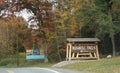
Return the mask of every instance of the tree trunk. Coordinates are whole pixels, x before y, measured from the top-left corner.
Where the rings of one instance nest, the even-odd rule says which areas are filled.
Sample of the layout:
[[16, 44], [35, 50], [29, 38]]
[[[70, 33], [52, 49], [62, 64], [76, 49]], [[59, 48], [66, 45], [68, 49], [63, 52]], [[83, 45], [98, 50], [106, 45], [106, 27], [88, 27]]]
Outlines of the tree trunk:
[[47, 47], [47, 42], [45, 38], [44, 40], [44, 48], [45, 60], [44, 61], [45, 63], [48, 62], [48, 58]]
[[[115, 56], [115, 39], [114, 35], [115, 33], [115, 29], [113, 27], [114, 23], [113, 22], [112, 12], [112, 8], [113, 2], [110, 3], [108, 8], [109, 8], [108, 14], [110, 21], [109, 25], [110, 24], [111, 24], [109, 29], [111, 30], [110, 33], [112, 45], [113, 52], [113, 56]], [[114, 31], [114, 32], [113, 33], [113, 31]]]
[[115, 39], [114, 35], [112, 36], [111, 37], [112, 46], [113, 52], [113, 58], [116, 54], [115, 43]]
[[19, 47], [18, 38], [18, 34], [16, 32], [16, 39], [17, 37], [16, 41], [17, 39], [16, 44], [17, 42], [16, 46], [17, 44], [16, 49], [16, 63], [18, 67], [19, 65]]
[[59, 48], [59, 44], [57, 44], [58, 54], [60, 62], [61, 61], [62, 61]]

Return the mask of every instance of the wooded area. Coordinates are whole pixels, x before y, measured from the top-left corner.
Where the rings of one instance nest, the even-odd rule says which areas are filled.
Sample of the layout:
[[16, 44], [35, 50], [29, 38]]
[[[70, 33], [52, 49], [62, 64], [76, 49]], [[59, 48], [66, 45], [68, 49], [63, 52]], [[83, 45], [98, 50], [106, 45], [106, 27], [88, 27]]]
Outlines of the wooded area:
[[[45, 62], [52, 61], [50, 62], [65, 60], [66, 46], [66, 38], [98, 38], [102, 41], [99, 42], [99, 49], [100, 57], [104, 57], [102, 56], [111, 54], [112, 56], [120, 55], [120, 4], [120, 0], [50, 0], [0, 0], [0, 51], [0, 60], [4, 59], [5, 58], [13, 56], [16, 58], [21, 55], [19, 53], [23, 52], [27, 49], [32, 49], [36, 47], [35, 44], [34, 40], [40, 40], [36, 42], [39, 42], [45, 50]], [[35, 15], [34, 16], [27, 18], [30, 20], [26, 22], [24, 18], [20, 16], [16, 16], [16, 12], [19, 12], [25, 9], [30, 13]], [[33, 21], [33, 24], [38, 24], [36, 25], [40, 28], [36, 29], [31, 29], [36, 26], [32, 25], [31, 24], [31, 28], [28, 28], [28, 26], [30, 21]]]

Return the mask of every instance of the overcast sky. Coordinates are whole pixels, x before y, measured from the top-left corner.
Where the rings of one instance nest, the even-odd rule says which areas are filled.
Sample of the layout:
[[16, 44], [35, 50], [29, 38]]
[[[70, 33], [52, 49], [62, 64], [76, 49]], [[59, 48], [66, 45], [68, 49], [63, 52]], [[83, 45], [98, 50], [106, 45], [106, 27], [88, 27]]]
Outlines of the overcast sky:
[[[19, 12], [15, 13], [16, 14], [16, 16], [22, 16], [25, 19], [26, 22], [28, 22], [29, 25], [28, 25], [28, 28], [30, 28], [30, 25], [35, 25], [36, 27], [33, 27], [33, 29], [37, 29], [38, 27], [37, 27], [37, 22], [33, 22], [34, 20], [29, 21], [29, 18], [34, 16], [34, 15], [32, 12], [27, 11], [27, 9], [25, 9]], [[29, 21], [29, 22], [28, 21]]]

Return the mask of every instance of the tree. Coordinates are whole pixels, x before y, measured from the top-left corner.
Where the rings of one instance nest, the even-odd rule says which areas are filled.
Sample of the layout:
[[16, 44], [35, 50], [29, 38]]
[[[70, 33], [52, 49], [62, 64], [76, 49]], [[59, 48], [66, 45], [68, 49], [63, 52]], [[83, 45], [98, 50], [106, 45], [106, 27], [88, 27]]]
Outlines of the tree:
[[[52, 31], [51, 28], [53, 26], [53, 22], [54, 20], [52, 14], [52, 3], [48, 0], [43, 0], [45, 1], [41, 0], [3, 0], [5, 1], [0, 3], [2, 4], [0, 7], [1, 13], [3, 10], [4, 14], [3, 12], [1, 16], [3, 17], [7, 15], [10, 15], [6, 13], [6, 11], [10, 13], [11, 14], [15, 14], [15, 12], [19, 12], [25, 9], [27, 9], [28, 12], [33, 14], [35, 15], [31, 17], [30, 16], [29, 21], [34, 21], [33, 23], [37, 24], [39, 26], [39, 30], [45, 32], [44, 34], [46, 36], [48, 32], [46, 32], [47, 31], [42, 29], [46, 28], [50, 31]], [[47, 38], [44, 39], [47, 40]], [[47, 45], [46, 46], [47, 48]]]
[[[23, 44], [23, 38], [24, 40], [23, 35], [24, 34], [22, 34], [24, 29], [26, 29], [27, 23], [20, 17], [15, 17], [14, 15], [10, 15], [12, 16], [8, 16], [7, 18], [0, 18], [0, 30], [1, 38], [0, 36], [1, 42], [0, 41], [1, 49], [0, 47], [1, 53], [1, 58], [0, 59], [3, 58], [5, 58], [11, 55], [16, 55], [14, 56], [18, 55], [20, 50], [24, 48], [21, 47], [23, 47], [22, 42]], [[17, 64], [19, 64], [19, 61], [17, 56]]]
[[90, 27], [91, 29], [96, 32], [94, 34], [96, 38], [96, 34], [99, 38], [100, 37], [102, 36], [102, 37], [107, 34], [109, 34], [109, 36], [110, 36], [113, 48], [113, 56], [115, 56], [115, 34], [119, 33], [120, 31], [118, 28], [119, 28], [119, 25], [118, 25], [120, 21], [119, 18], [119, 12], [120, 10], [118, 8], [120, 1], [116, 0], [115, 1], [111, 0], [91, 0], [91, 2], [83, 5], [82, 9], [79, 10], [78, 14], [81, 18], [81, 19], [84, 23], [85, 25]]
[[[63, 53], [63, 52], [65, 50], [66, 38], [71, 37], [80, 37], [80, 32], [79, 32], [82, 26], [81, 22], [77, 21], [77, 15], [75, 14], [76, 12], [80, 7], [78, 3], [82, 3], [82, 1], [80, 0], [74, 0], [76, 1], [72, 0], [55, 0], [54, 4], [55, 2], [54, 8], [56, 9], [54, 10], [55, 16], [54, 14], [55, 20], [55, 24], [54, 28], [55, 26], [55, 31], [56, 45], [57, 45], [56, 47], [58, 52], [59, 60], [61, 60]], [[63, 48], [65, 49], [63, 51], [63, 49]]]

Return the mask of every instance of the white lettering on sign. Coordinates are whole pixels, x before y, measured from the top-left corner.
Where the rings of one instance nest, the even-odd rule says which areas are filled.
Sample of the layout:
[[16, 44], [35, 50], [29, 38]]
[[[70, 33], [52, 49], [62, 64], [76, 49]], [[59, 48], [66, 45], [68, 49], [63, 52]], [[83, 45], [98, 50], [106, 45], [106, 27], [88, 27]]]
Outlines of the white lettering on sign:
[[96, 46], [74, 46], [73, 45], [72, 50], [95, 50], [96, 48]]

